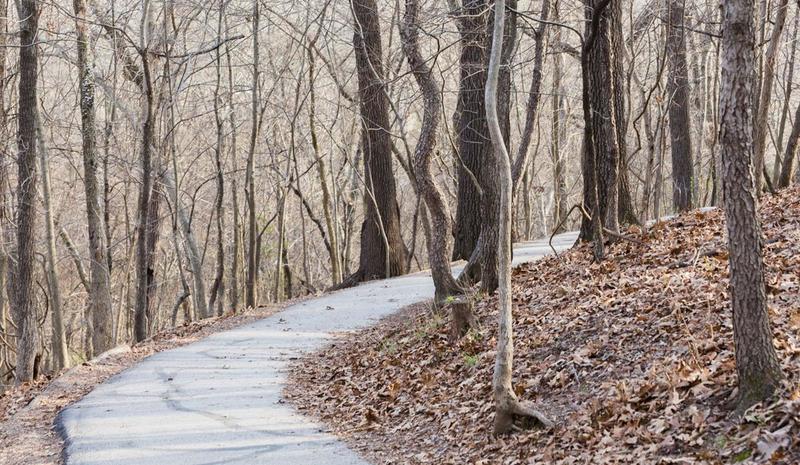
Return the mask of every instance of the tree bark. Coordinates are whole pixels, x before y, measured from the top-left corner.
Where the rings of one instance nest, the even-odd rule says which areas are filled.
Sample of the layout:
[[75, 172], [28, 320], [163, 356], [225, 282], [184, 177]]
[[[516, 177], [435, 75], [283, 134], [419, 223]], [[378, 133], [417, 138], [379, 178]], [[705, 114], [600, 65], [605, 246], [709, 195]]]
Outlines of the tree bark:
[[481, 190], [479, 182], [485, 162], [490, 156], [491, 147], [489, 143], [490, 138], [486, 124], [484, 95], [486, 79], [486, 0], [465, 0], [457, 20], [461, 38], [460, 75], [457, 108], [453, 118], [457, 137], [456, 157], [458, 170], [458, 195], [455, 225], [454, 259], [469, 259], [477, 246], [482, 224], [481, 203]]
[[405, 271], [404, 260], [407, 253], [400, 231], [400, 214], [396, 196], [396, 187], [392, 167], [390, 131], [388, 112], [388, 98], [385, 92], [383, 57], [379, 17], [375, 0], [353, 0], [351, 4], [354, 21], [354, 34], [353, 39], [358, 79], [362, 145], [364, 151], [365, 217], [362, 225], [359, 269], [347, 281], [356, 282], [402, 275]]
[[486, 105], [486, 117], [494, 150], [494, 155], [499, 181], [499, 214], [497, 247], [499, 292], [498, 304], [499, 310], [499, 322], [496, 359], [492, 383], [495, 406], [494, 433], [499, 434], [508, 432], [512, 427], [514, 415], [525, 415], [534, 417], [546, 425], [551, 424], [548, 420], [520, 402], [512, 386], [513, 360], [513, 330], [511, 290], [511, 216], [513, 191], [511, 165], [498, 111], [498, 85], [504, 38], [505, 20], [505, 0], [497, 0], [495, 4], [495, 19], [493, 27], [493, 36], [485, 95]]
[[669, 101], [669, 122], [672, 160], [673, 188], [673, 205], [676, 210], [682, 212], [690, 210], [693, 206], [693, 189], [694, 177], [690, 120], [689, 109], [689, 98], [690, 90], [689, 85], [684, 22], [685, 17], [684, 6], [685, 0], [669, 0], [668, 7], [668, 17], [666, 43], [669, 60], [670, 72], [667, 79], [667, 90]]
[[737, 409], [741, 414], [750, 406], [769, 397], [779, 385], [782, 373], [773, 344], [773, 336], [768, 317], [762, 249], [763, 241], [758, 214], [758, 201], [755, 178], [753, 139], [753, 116], [751, 108], [756, 81], [755, 68], [755, 33], [753, 0], [725, 0], [722, 7], [721, 75], [720, 100], [721, 127], [720, 132], [724, 201], [730, 258], [730, 291], [733, 314], [734, 340], [739, 389]]
[[402, 47], [407, 60], [423, 96], [424, 105], [422, 126], [413, 159], [413, 170], [418, 188], [425, 201], [430, 218], [430, 232], [427, 245], [429, 258], [435, 289], [435, 301], [441, 305], [449, 298], [464, 293], [453, 277], [450, 264], [453, 245], [450, 238], [452, 227], [450, 212], [446, 201], [431, 172], [431, 164], [435, 149], [437, 131], [441, 116], [441, 107], [440, 86], [419, 50], [419, 28], [417, 24], [419, 9], [418, 0], [406, 0], [404, 17], [401, 27]]
[[15, 318], [18, 331], [15, 382], [18, 384], [31, 381], [34, 377], [34, 366], [38, 351], [37, 318], [34, 300], [35, 231], [37, 194], [36, 151], [36, 136], [38, 100], [37, 95], [38, 67], [38, 47], [36, 43], [38, 31], [39, 7], [37, 0], [19, 0], [18, 5], [18, 16], [21, 20], [20, 25], [18, 111], [17, 134], [18, 155], [17, 160], [18, 171], [17, 248], [17, 263], [15, 275]]
[[108, 250], [105, 224], [99, 201], [98, 164], [96, 145], [95, 90], [94, 68], [87, 27], [87, 6], [85, 0], [73, 0], [77, 38], [78, 68], [82, 130], [82, 146], [88, 234], [89, 239], [91, 280], [89, 296], [89, 304], [92, 321], [92, 352], [86, 355], [90, 357], [108, 350], [113, 346], [113, 326], [110, 272], [107, 257]]

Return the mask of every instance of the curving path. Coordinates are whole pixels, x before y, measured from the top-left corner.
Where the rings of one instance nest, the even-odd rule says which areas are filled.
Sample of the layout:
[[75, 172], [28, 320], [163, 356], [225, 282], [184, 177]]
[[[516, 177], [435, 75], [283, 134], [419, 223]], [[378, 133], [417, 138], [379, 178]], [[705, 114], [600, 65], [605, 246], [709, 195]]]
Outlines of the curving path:
[[[367, 326], [407, 305], [432, 298], [433, 285], [428, 272], [369, 283], [294, 305], [273, 316], [241, 328], [213, 335], [197, 343], [157, 354], [99, 386], [82, 400], [62, 412], [56, 424], [66, 441], [64, 455], [67, 465], [167, 465], [258, 464], [303, 465], [367, 465], [359, 456], [311, 420], [299, 414], [282, 399], [288, 363], [303, 354], [323, 347], [336, 332], [355, 330]], [[530, 261], [552, 252], [546, 241], [518, 244], [515, 248], [515, 263]], [[558, 250], [570, 247], [576, 239], [575, 232], [555, 237], [553, 244]]]

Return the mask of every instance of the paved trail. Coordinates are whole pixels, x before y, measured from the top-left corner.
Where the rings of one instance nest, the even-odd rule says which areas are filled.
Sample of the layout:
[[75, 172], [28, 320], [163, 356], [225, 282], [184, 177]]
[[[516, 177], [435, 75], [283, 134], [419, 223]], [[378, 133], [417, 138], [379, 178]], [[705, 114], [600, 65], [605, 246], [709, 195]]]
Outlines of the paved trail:
[[[407, 305], [432, 298], [434, 288], [428, 272], [370, 283], [297, 304], [273, 316], [241, 328], [213, 335], [197, 343], [157, 354], [101, 385], [79, 402], [62, 412], [58, 422], [67, 443], [65, 457], [68, 465], [182, 465], [234, 465], [368, 465], [365, 461], [314, 422], [298, 413], [282, 399], [287, 367], [291, 360], [326, 345], [333, 333], [363, 328]], [[515, 263], [532, 260], [552, 252], [545, 241], [518, 244], [515, 249]], [[555, 237], [553, 244], [558, 250], [571, 246], [577, 236], [571, 233]]]

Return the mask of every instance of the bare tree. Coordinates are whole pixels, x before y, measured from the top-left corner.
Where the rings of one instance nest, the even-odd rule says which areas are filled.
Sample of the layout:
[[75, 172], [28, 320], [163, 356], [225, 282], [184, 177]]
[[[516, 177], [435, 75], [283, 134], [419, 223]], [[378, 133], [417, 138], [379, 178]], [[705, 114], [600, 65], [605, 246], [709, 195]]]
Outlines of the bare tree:
[[725, 0], [722, 7], [721, 79], [720, 94], [720, 133], [725, 213], [730, 253], [730, 289], [734, 328], [734, 342], [739, 388], [737, 409], [741, 414], [752, 405], [771, 396], [783, 376], [773, 344], [773, 337], [768, 318], [762, 249], [763, 241], [758, 214], [758, 202], [755, 177], [760, 168], [754, 164], [752, 100], [755, 86], [755, 33], [753, 0]]
[[552, 423], [540, 413], [519, 401], [512, 385], [513, 361], [513, 343], [511, 281], [511, 237], [512, 181], [511, 163], [501, 129], [497, 96], [500, 64], [502, 60], [505, 20], [505, 0], [496, 0], [495, 5], [495, 17], [485, 97], [486, 101], [486, 117], [494, 150], [494, 156], [499, 176], [500, 196], [499, 221], [498, 225], [499, 235], [497, 252], [499, 269], [498, 273], [499, 285], [499, 322], [496, 360], [492, 385], [495, 404], [494, 430], [496, 434], [507, 432], [511, 429], [514, 415], [533, 417], [548, 427]]

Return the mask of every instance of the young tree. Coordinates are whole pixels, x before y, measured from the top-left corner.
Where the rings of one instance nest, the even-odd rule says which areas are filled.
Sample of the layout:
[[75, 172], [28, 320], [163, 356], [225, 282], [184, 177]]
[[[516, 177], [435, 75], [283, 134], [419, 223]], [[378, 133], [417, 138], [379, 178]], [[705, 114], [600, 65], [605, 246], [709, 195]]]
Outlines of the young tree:
[[15, 380], [17, 384], [30, 381], [35, 377], [35, 361], [39, 347], [36, 309], [34, 300], [35, 232], [37, 195], [36, 150], [37, 139], [36, 135], [38, 100], [37, 96], [38, 66], [37, 36], [38, 32], [39, 8], [37, 0], [21, 0], [18, 4], [18, 15], [21, 19], [20, 26], [18, 111], [17, 146], [18, 185], [17, 190], [18, 203], [17, 216], [17, 266], [14, 274], [15, 284], [15, 316], [18, 332]]
[[753, 135], [753, 115], [751, 107], [755, 90], [755, 33], [753, 0], [724, 0], [722, 7], [721, 78], [719, 102], [721, 118], [720, 131], [724, 203], [730, 254], [730, 291], [733, 314], [734, 340], [739, 389], [737, 411], [742, 412], [752, 405], [769, 397], [779, 385], [782, 373], [773, 344], [773, 334], [770, 326], [767, 308], [762, 250], [763, 242], [758, 214], [758, 203], [755, 178]]
[[547, 426], [551, 424], [549, 420], [529, 406], [523, 404], [517, 397], [512, 385], [513, 361], [513, 330], [511, 290], [511, 240], [512, 174], [511, 165], [502, 130], [498, 109], [498, 86], [500, 66], [502, 60], [505, 22], [505, 0], [497, 0], [495, 4], [495, 17], [485, 97], [486, 103], [486, 117], [494, 150], [494, 156], [498, 174], [500, 203], [498, 228], [499, 238], [497, 247], [499, 292], [498, 304], [499, 308], [499, 322], [496, 360], [493, 378], [493, 392], [495, 404], [495, 415], [494, 430], [496, 434], [505, 433], [511, 429], [514, 415], [531, 416]]
[[351, 5], [354, 22], [354, 34], [353, 39], [358, 79], [361, 126], [361, 147], [364, 153], [365, 215], [361, 231], [360, 267], [347, 281], [348, 285], [377, 278], [386, 278], [403, 274], [405, 270], [405, 259], [407, 252], [400, 232], [400, 212], [396, 197], [396, 187], [392, 166], [388, 98], [385, 90], [383, 56], [380, 25], [376, 0], [352, 0]]
[[[763, 65], [763, 79], [761, 83], [760, 96], [758, 100], [757, 114], [755, 118], [754, 152], [755, 176], [755, 184], [757, 195], [761, 192], [764, 178], [766, 143], [768, 127], [769, 111], [772, 98], [772, 93], [775, 74], [776, 60], [782, 34], [786, 20], [788, 8], [788, 0], [780, 0], [777, 6], [777, 13]], [[787, 85], [792, 86], [791, 81]], [[764, 18], [766, 22], [769, 18]]]

